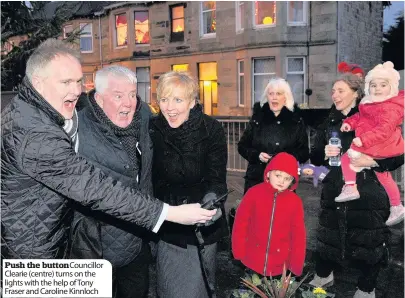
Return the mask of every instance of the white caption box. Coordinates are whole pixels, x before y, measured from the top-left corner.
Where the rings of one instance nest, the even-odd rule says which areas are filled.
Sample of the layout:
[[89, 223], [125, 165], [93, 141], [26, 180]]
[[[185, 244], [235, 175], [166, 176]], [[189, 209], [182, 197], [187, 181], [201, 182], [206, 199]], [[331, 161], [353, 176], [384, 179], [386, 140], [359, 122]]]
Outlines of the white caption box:
[[83, 259], [66, 259], [62, 260], [58, 259], [3, 259], [3, 270], [2, 274], [3, 282], [2, 296], [6, 298], [9, 297], [39, 297], [43, 298], [52, 297], [100, 297], [107, 298], [112, 297], [112, 269], [111, 265], [108, 261], [100, 259], [85, 260]]

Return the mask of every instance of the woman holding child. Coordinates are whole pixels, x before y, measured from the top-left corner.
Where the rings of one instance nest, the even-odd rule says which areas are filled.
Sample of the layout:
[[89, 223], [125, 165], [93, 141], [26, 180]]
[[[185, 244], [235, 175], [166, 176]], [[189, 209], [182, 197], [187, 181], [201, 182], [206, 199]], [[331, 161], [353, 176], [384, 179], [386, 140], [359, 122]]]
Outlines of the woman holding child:
[[[360, 199], [340, 202], [335, 200], [341, 192], [344, 184], [342, 171], [340, 166], [330, 167], [330, 171], [324, 179], [320, 203], [321, 207], [317, 237], [318, 241], [317, 247], [318, 257], [316, 264], [316, 275], [310, 283], [318, 287], [325, 287], [334, 283], [333, 270], [339, 265], [355, 264], [361, 272], [357, 285], [358, 289], [353, 298], [374, 298], [378, 274], [388, 257], [388, 242], [390, 231], [385, 223], [390, 213], [390, 206], [387, 194], [377, 177], [376, 172], [384, 172], [394, 170], [404, 163], [404, 155], [382, 159], [373, 159], [363, 153], [359, 158], [351, 158], [350, 163], [355, 167], [371, 167], [371, 169], [365, 169], [355, 175], [356, 185]], [[355, 131], [341, 131], [343, 121], [359, 111], [358, 105], [364, 94], [362, 79], [352, 74], [343, 74], [335, 82], [332, 89], [332, 96], [333, 104], [328, 117], [319, 129], [311, 153], [311, 162], [317, 166], [328, 164], [329, 157], [344, 153], [349, 149], [355, 136]], [[341, 141], [342, 149], [327, 144], [332, 132], [337, 132]]]

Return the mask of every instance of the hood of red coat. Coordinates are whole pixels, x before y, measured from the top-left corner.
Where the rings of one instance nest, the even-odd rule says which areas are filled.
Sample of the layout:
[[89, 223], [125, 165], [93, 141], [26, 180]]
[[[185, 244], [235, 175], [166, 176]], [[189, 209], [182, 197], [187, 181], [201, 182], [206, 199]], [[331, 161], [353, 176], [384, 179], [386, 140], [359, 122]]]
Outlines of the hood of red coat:
[[269, 182], [267, 175], [269, 171], [276, 170], [282, 171], [285, 172], [294, 177], [294, 181], [292, 185], [289, 189], [291, 190], [295, 190], [298, 186], [299, 177], [298, 174], [298, 162], [295, 158], [295, 157], [287, 153], [283, 152], [281, 152], [273, 157], [268, 164], [265, 169], [264, 174], [264, 180], [265, 182]]

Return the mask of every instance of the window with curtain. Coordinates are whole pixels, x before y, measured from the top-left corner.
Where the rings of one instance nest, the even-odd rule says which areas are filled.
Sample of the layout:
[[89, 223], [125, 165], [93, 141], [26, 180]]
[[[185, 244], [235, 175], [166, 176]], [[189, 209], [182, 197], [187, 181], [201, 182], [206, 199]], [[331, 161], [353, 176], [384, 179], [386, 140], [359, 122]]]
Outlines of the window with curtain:
[[149, 22], [149, 12], [147, 11], [135, 11], [134, 13], [135, 39], [135, 43], [138, 44], [148, 44], [150, 43]]
[[287, 12], [288, 18], [288, 24], [291, 25], [305, 25], [306, 23], [306, 13], [305, 8], [306, 10], [306, 5], [304, 1], [288, 1], [288, 8]]
[[256, 27], [265, 26], [271, 26], [276, 24], [276, 1], [255, 1], [254, 4], [254, 11], [253, 9], [255, 24]]
[[146, 103], [150, 104], [150, 68], [148, 67], [137, 67], [136, 69], [137, 83], [137, 92], [140, 97], [141, 97], [142, 101], [146, 102]]
[[261, 97], [268, 83], [271, 78], [276, 76], [275, 69], [275, 58], [271, 57], [267, 58], [254, 58], [253, 61], [253, 72], [252, 70], [253, 76], [253, 98], [252, 105], [257, 102], [260, 102]]
[[236, 7], [236, 32], [241, 31], [244, 29], [244, 25], [243, 22], [245, 18], [245, 7], [244, 2], [240, 1], [236, 1], [235, 3]]
[[305, 69], [306, 71], [305, 57], [287, 57], [286, 61], [287, 67], [287, 75], [286, 79], [290, 85], [293, 95], [295, 103], [301, 107], [305, 107]]
[[238, 104], [239, 106], [243, 106], [245, 105], [244, 92], [244, 61], [242, 60], [238, 60]]
[[205, 1], [201, 2], [201, 28], [200, 26], [201, 35], [215, 34], [216, 32], [216, 1]]
[[126, 46], [128, 41], [127, 40], [127, 18], [125, 12], [124, 14], [120, 14], [115, 16], [115, 24], [116, 42], [116, 46], [118, 47], [122, 46]]
[[184, 13], [184, 5], [176, 5], [170, 7], [171, 29], [171, 41], [173, 42], [180, 41], [184, 41], [184, 32], [185, 28]]
[[93, 41], [92, 24], [90, 23], [80, 23], [80, 28], [81, 32], [80, 37], [80, 50], [85, 53], [88, 52], [92, 52], [93, 50]]

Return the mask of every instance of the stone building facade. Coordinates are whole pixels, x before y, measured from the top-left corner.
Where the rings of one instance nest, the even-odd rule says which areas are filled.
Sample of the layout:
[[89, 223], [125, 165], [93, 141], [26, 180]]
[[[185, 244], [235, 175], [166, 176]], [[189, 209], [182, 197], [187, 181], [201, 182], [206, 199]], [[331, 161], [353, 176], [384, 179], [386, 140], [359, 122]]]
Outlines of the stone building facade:
[[[327, 108], [331, 106], [330, 94], [331, 84], [336, 75], [337, 64], [341, 61], [360, 64], [367, 71], [382, 59], [382, 48], [383, 2], [323, 1], [310, 2], [302, 1], [227, 1], [187, 2], [171, 1], [167, 2], [110, 2], [91, 17], [75, 19], [65, 24], [64, 37], [73, 29], [82, 27], [84, 33], [81, 39], [83, 69], [88, 90], [92, 87], [93, 74], [101, 67], [112, 64], [124, 65], [137, 72], [139, 93], [144, 100], [153, 104], [156, 99], [156, 84], [160, 75], [173, 69], [186, 69], [200, 81], [200, 99], [207, 114], [226, 116], [249, 116], [253, 103], [259, 99], [269, 78], [279, 76], [288, 80], [292, 86], [296, 102], [303, 108]], [[305, 89], [311, 89], [311, 95], [305, 95]]]

